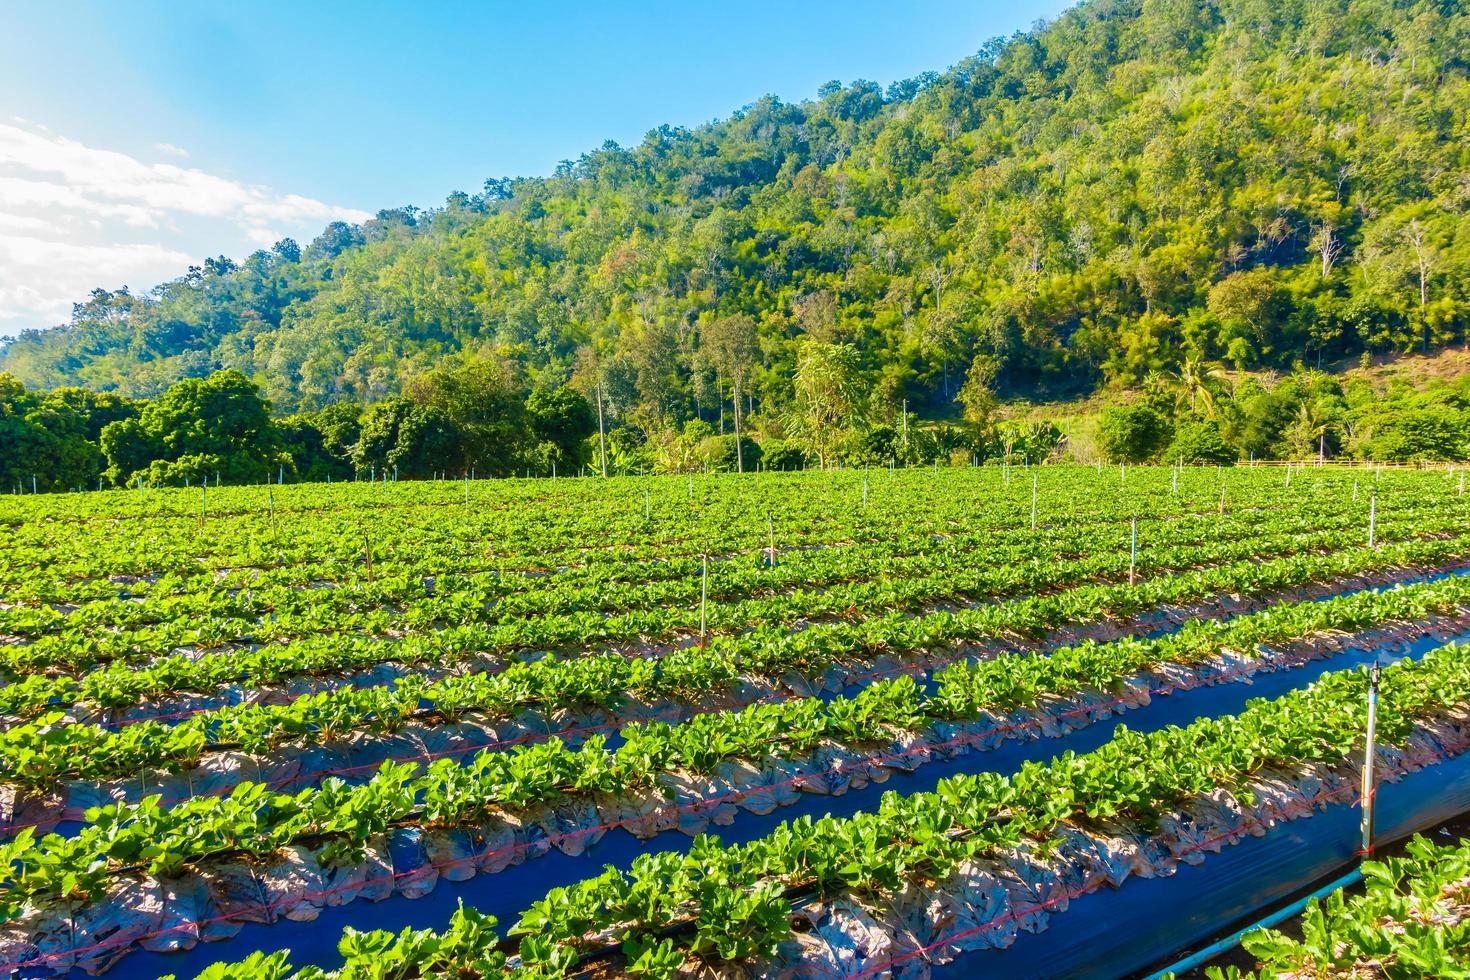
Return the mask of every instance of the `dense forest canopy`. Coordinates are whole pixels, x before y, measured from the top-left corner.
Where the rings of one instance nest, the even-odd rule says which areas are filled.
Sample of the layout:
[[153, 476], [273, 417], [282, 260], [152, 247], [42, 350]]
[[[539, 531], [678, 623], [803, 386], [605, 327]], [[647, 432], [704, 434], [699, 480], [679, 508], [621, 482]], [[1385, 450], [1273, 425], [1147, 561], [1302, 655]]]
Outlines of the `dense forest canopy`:
[[1090, 0], [1031, 32], [992, 42], [955, 68], [890, 85], [828, 83], [813, 101], [792, 105], [770, 96], [706, 127], [656, 129], [632, 149], [609, 143], [543, 179], [489, 180], [476, 194], [453, 192], [439, 209], [393, 208], [358, 226], [334, 223], [304, 248], [289, 240], [239, 261], [215, 258], [146, 294], [100, 289], [76, 306], [70, 324], [23, 334], [0, 351], [0, 368], [34, 390], [71, 386], [151, 398], [178, 381], [232, 368], [254, 382], [279, 412], [407, 395], [415, 377], [445, 363], [495, 357], [525, 390], [598, 392], [612, 420], [648, 435], [742, 411], [775, 419], [803, 398], [796, 363], [809, 342], [849, 352], [874, 415], [892, 423], [903, 404], [926, 415], [948, 414], [976, 365], [995, 393], [1062, 395], [1174, 373], [1189, 359], [1239, 368], [1310, 366], [1333, 357], [1463, 343], [1470, 325], [1470, 14], [1450, 0]]

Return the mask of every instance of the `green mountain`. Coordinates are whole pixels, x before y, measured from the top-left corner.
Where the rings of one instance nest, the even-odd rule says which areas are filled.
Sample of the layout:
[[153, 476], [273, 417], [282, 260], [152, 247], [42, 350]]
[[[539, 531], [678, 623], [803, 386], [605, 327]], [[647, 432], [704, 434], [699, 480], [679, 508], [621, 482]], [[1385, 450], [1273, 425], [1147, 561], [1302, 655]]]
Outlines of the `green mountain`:
[[978, 356], [999, 390], [1058, 397], [1171, 369], [1189, 354], [1249, 369], [1465, 341], [1470, 320], [1470, 20], [1465, 3], [1426, 0], [1090, 0], [1031, 32], [991, 42], [957, 67], [891, 85], [831, 83], [797, 106], [768, 97], [702, 128], [658, 128], [632, 149], [608, 143], [544, 179], [490, 180], [478, 194], [454, 192], [439, 209], [386, 209], [360, 227], [334, 224], [304, 249], [289, 241], [238, 262], [215, 259], [146, 295], [95, 291], [60, 328], [26, 333], [0, 351], [0, 369], [37, 388], [71, 384], [148, 396], [179, 379], [234, 367], [256, 381], [279, 410], [383, 398], [428, 368], [464, 353], [498, 352], [535, 388], [600, 377], [613, 414], [651, 431], [724, 406], [741, 313], [755, 319], [758, 349], [742, 387], [746, 409], [785, 405], [801, 336], [853, 344], [878, 405], [947, 411]]

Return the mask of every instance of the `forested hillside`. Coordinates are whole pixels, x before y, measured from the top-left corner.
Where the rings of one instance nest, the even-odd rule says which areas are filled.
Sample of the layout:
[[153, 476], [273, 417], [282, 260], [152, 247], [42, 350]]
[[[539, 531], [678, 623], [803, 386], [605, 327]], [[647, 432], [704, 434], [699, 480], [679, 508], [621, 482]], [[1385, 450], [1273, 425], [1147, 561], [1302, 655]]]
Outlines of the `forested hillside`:
[[766, 97], [707, 127], [656, 129], [632, 149], [609, 143], [543, 179], [492, 180], [433, 209], [386, 209], [360, 227], [334, 224], [304, 248], [289, 240], [241, 260], [214, 259], [147, 294], [97, 290], [61, 328], [24, 334], [0, 353], [0, 368], [34, 389], [72, 385], [149, 397], [178, 380], [232, 367], [257, 383], [278, 410], [313, 409], [337, 401], [375, 402], [404, 389], [412, 377], [462, 354], [498, 355], [527, 389], [601, 386], [613, 419], [651, 433], [729, 411], [735, 383], [746, 411], [774, 413], [793, 399], [793, 372], [804, 338], [851, 351], [875, 416], [893, 420], [902, 402], [929, 415], [947, 413], [976, 361], [996, 392], [1060, 396], [1175, 369], [1189, 356], [1234, 367], [1315, 365], [1320, 359], [1463, 342], [1470, 322], [1470, 54], [1470, 20], [1463, 3], [1395, 0], [1091, 0], [1027, 34], [991, 43], [951, 70], [889, 85], [832, 83], [801, 105]]

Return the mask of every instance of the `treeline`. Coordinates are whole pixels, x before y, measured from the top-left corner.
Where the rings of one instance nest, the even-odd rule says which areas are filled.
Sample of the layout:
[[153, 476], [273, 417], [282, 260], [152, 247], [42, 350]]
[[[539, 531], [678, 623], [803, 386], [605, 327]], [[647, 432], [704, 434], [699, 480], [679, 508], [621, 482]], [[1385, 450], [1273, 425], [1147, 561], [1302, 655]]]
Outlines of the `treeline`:
[[1284, 459], [1291, 460], [1462, 461], [1470, 459], [1470, 374], [1418, 388], [1401, 379], [1378, 388], [1361, 376], [1344, 381], [1314, 370], [1303, 371], [1268, 383], [1257, 376], [1230, 381], [1218, 367], [1189, 358], [1175, 374], [1150, 376], [1137, 403], [1102, 411], [1092, 451], [1110, 461], [1232, 465], [1239, 461]]
[[381, 403], [448, 358], [490, 349], [534, 389], [597, 388], [608, 420], [657, 442], [699, 420], [718, 430], [737, 408], [771, 417], [792, 410], [804, 344], [848, 345], [869, 388], [871, 413], [893, 423], [907, 407], [929, 418], [948, 412], [979, 356], [997, 393], [1058, 397], [1178, 370], [1188, 359], [1288, 372], [1341, 358], [1462, 343], [1470, 326], [1469, 14], [1464, 4], [1429, 0], [1088, 0], [1045, 27], [988, 45], [956, 67], [882, 88], [870, 82], [824, 85], [815, 100], [792, 105], [767, 97], [707, 127], [656, 129], [632, 149], [609, 143], [541, 179], [493, 180], [434, 209], [394, 208], [359, 226], [334, 223], [304, 249], [289, 240], [241, 260], [213, 259], [149, 293], [97, 290], [61, 328], [27, 333], [3, 349], [0, 366], [34, 389], [74, 386], [153, 398], [178, 381], [232, 368], [253, 381], [279, 410], [315, 412], [338, 402]]
[[1229, 376], [1216, 365], [1189, 358], [1176, 372], [1150, 375], [1133, 402], [1085, 416], [1004, 417], [993, 387], [994, 365], [978, 356], [958, 397], [961, 418], [952, 422], [924, 421], [913, 413], [885, 416], [852, 346], [807, 343], [799, 353], [791, 408], [779, 414], [734, 415], [716, 425], [696, 418], [651, 437], [634, 425], [598, 418], [600, 390], [526, 388], [503, 359], [477, 356], [416, 376], [400, 394], [364, 407], [348, 402], [277, 417], [257, 386], [235, 370], [178, 382], [154, 400], [137, 400], [75, 388], [37, 392], [0, 373], [0, 486], [16, 492], [66, 490], [135, 484], [173, 485], [430, 477], [671, 473], [903, 465], [1120, 461], [1232, 465], [1245, 460], [1304, 459], [1446, 462], [1470, 460], [1470, 374], [1418, 388], [1399, 379], [1377, 388], [1363, 376], [1343, 380], [1309, 369], [1285, 377]]
[[499, 360], [477, 359], [417, 377], [404, 394], [364, 407], [349, 402], [275, 418], [258, 387], [239, 372], [229, 370], [178, 382], [155, 399], [137, 400], [72, 387], [37, 393], [0, 373], [0, 477], [6, 489], [24, 492], [84, 489], [145, 483], [156, 486], [197, 484], [206, 481], [234, 484], [282, 480], [326, 481], [371, 478], [384, 474], [413, 479], [439, 475], [507, 476], [527, 471], [574, 473], [587, 464], [588, 436], [598, 428], [589, 402], [569, 388], [523, 392]]

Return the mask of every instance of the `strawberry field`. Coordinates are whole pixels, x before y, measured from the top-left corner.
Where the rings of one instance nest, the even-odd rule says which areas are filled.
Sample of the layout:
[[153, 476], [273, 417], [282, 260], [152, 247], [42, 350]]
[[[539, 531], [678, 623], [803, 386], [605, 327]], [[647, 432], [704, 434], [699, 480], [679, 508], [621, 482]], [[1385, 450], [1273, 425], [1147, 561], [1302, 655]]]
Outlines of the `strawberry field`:
[[[974, 469], [150, 489], [0, 499], [0, 969], [24, 976], [376, 978], [530, 976], [1126, 976], [1157, 965], [1322, 872], [1354, 859], [1364, 757], [1369, 663], [1383, 663], [1374, 776], [1385, 786], [1386, 832], [1412, 833], [1470, 802], [1470, 693], [1470, 506], [1460, 474], [1442, 470], [991, 467]], [[1118, 912], [1152, 888], [1165, 904], [1251, 847], [1273, 847], [1291, 835], [1300, 866], [1268, 862], [1230, 910], [1185, 916], [1156, 938]], [[1050, 956], [1111, 911], [1137, 950], [1038, 962], [1031, 937], [1046, 936]], [[1461, 881], [1464, 860], [1415, 851], [1433, 882]], [[1302, 963], [1304, 947], [1256, 941], [1271, 963]]]

